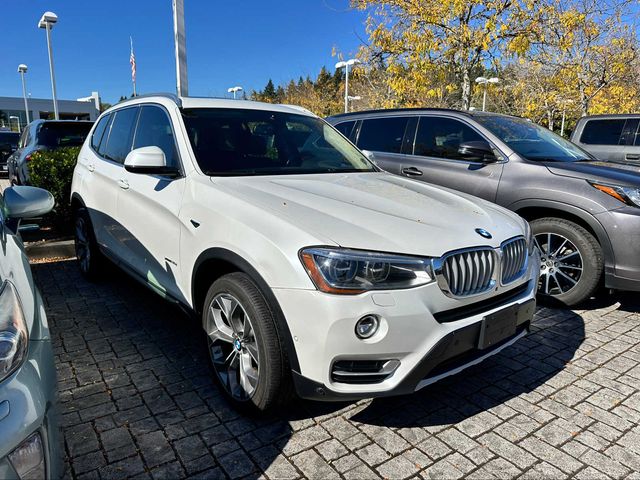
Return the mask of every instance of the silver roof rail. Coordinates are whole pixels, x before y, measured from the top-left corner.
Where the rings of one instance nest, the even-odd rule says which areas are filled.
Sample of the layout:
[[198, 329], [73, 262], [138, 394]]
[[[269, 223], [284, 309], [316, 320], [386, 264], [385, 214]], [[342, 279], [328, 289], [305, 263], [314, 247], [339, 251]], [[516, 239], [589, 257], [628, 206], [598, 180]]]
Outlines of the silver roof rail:
[[180, 97], [175, 94], [169, 93], [161, 92], [159, 93], [152, 93], [140, 95], [120, 101], [118, 104], [121, 104], [129, 101], [147, 98], [152, 97], [162, 97], [167, 98], [171, 100], [176, 103], [178, 107], [182, 107], [182, 101]]

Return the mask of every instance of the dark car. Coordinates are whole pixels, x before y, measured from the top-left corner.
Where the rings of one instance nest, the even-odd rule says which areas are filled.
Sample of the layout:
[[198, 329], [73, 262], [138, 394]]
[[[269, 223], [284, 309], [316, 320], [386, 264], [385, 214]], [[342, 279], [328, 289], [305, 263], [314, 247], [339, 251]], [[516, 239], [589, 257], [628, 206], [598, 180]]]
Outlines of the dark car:
[[27, 185], [29, 181], [28, 163], [33, 153], [40, 150], [52, 150], [64, 147], [81, 147], [94, 122], [86, 121], [64, 121], [35, 120], [25, 127], [19, 142], [18, 149], [8, 158], [8, 168], [9, 178], [12, 184]]
[[543, 260], [538, 294], [554, 297], [567, 305], [576, 305], [591, 296], [599, 285], [604, 273], [604, 285], [611, 289], [640, 290], [640, 167], [621, 162], [601, 162], [584, 150], [548, 130], [522, 118], [479, 112], [464, 112], [452, 110], [407, 109], [363, 112], [335, 116], [327, 119], [382, 168], [391, 172], [472, 194], [502, 205], [518, 213], [530, 222]]
[[0, 130], [0, 174], [7, 174], [7, 160], [10, 155], [17, 150], [18, 142], [20, 137], [19, 133], [14, 132], [10, 131], [4, 131]]
[[612, 161], [622, 161], [640, 163], [640, 114], [626, 114], [622, 115], [601, 115], [582, 117], [577, 123], [570, 140], [601, 160]]

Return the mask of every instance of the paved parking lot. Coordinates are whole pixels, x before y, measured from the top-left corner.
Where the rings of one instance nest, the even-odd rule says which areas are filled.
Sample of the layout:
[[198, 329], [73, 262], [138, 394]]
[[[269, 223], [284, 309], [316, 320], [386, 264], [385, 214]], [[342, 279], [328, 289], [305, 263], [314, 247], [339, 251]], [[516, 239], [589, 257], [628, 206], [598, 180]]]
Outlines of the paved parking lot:
[[112, 273], [98, 285], [84, 282], [72, 261], [34, 265], [35, 275], [46, 302], [54, 340], [70, 478], [175, 478], [189, 476], [203, 478], [348, 478], [469, 478], [510, 477], [640, 478], [640, 302], [632, 302], [633, 295], [603, 298], [589, 311], [538, 310], [531, 335], [493, 359], [409, 397], [344, 404], [319, 404], [299, 401], [286, 411], [262, 419], [241, 417], [224, 402], [211, 377], [204, 338], [197, 324], [122, 274]]

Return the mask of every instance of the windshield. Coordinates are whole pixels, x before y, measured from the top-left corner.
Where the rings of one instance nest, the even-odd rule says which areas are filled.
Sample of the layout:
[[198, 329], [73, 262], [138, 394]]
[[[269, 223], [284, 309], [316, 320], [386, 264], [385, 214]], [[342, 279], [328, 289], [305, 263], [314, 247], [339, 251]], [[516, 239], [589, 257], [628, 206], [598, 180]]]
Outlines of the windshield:
[[92, 126], [91, 122], [73, 122], [51, 122], [43, 123], [38, 131], [37, 144], [44, 147], [52, 149], [63, 147], [82, 146], [87, 135]]
[[527, 120], [519, 118], [493, 115], [478, 115], [473, 118], [497, 136], [517, 153], [529, 160], [570, 162], [593, 159], [589, 154], [574, 144], [547, 129]]
[[318, 118], [286, 113], [246, 109], [224, 109], [202, 108], [183, 110], [183, 116], [190, 141], [198, 163], [204, 174], [215, 176], [272, 175], [376, 171], [375, 167], [348, 141], [332, 127]]

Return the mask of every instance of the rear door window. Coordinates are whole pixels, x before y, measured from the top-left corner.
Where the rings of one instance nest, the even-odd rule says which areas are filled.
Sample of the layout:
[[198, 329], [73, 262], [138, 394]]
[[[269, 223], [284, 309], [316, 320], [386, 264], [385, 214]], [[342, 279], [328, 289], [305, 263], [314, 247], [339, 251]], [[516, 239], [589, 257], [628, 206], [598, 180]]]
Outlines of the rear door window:
[[335, 124], [335, 128], [343, 134], [346, 138], [350, 138], [351, 135], [356, 122], [354, 121], [349, 121], [347, 122], [340, 123], [336, 125]]
[[122, 109], [112, 113], [113, 119], [110, 126], [108, 137], [106, 141], [102, 141], [99, 152], [103, 156], [108, 159], [122, 164], [131, 148], [139, 107], [131, 107]]
[[47, 148], [53, 149], [63, 147], [68, 147], [81, 146], [86, 138], [92, 126], [90, 122], [76, 122], [70, 121], [68, 122], [47, 122], [42, 124], [38, 130], [37, 139], [37, 144]]
[[358, 139], [358, 147], [363, 150], [393, 153], [400, 153], [402, 148], [402, 143], [409, 118], [407, 117], [385, 117], [381, 118], [363, 120]]
[[587, 120], [580, 138], [580, 143], [595, 145], [618, 145], [620, 141], [621, 135], [625, 125], [626, 119], [603, 119], [599, 120]]
[[415, 155], [461, 160], [468, 160], [458, 152], [461, 143], [472, 141], [487, 141], [480, 134], [467, 125], [457, 120], [449, 118], [420, 116], [420, 118], [416, 134], [414, 150]]
[[100, 119], [92, 135], [91, 144], [92, 148], [96, 151], [99, 151], [100, 144], [104, 135], [104, 133], [109, 122], [111, 116], [112, 115], [108, 114]]

